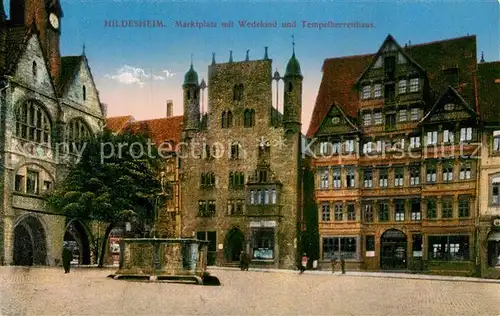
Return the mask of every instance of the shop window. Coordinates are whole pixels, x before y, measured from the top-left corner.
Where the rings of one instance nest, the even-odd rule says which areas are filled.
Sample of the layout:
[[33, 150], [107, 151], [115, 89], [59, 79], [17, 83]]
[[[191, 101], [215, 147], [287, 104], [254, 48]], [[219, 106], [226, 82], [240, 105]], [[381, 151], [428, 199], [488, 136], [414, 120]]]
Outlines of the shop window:
[[423, 239], [421, 234], [413, 234], [412, 237], [412, 247], [413, 257], [422, 257]]
[[260, 229], [252, 231], [252, 246], [253, 244], [252, 258], [258, 260], [270, 260], [274, 259], [274, 240], [275, 234], [274, 229]]
[[428, 256], [429, 260], [444, 261], [469, 261], [469, 236], [455, 235], [448, 236], [428, 236]]
[[323, 237], [323, 260], [329, 260], [334, 258], [339, 259], [342, 254], [344, 259], [357, 259], [357, 237]]

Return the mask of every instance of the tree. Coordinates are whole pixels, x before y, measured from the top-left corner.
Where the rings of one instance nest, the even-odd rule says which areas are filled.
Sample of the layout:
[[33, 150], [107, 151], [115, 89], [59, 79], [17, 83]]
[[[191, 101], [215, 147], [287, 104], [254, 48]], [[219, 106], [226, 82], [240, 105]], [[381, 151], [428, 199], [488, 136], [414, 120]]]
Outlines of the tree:
[[54, 208], [61, 211], [68, 217], [86, 220], [95, 220], [107, 223], [107, 228], [103, 237], [100, 251], [98, 264], [102, 267], [108, 238], [112, 229], [118, 225], [128, 221], [133, 221], [141, 223], [140, 227], [155, 220], [155, 207], [161, 192], [161, 183], [159, 178], [162, 161], [159, 156], [156, 146], [152, 143], [144, 132], [125, 132], [117, 136], [106, 130], [98, 135], [77, 144], [82, 152], [76, 160], [68, 165], [68, 172], [66, 176], [47, 197], [48, 204]]

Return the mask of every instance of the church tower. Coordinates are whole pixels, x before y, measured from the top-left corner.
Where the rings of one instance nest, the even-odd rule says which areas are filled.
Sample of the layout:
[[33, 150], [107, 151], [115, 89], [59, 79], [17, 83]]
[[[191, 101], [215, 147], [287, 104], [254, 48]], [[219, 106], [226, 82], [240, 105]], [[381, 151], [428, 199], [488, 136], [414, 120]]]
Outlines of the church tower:
[[15, 25], [24, 25], [28, 27], [35, 26], [39, 33], [41, 44], [45, 54], [48, 59], [50, 70], [53, 79], [57, 84], [59, 79], [61, 66], [60, 47], [60, 37], [61, 19], [63, 15], [59, 0], [10, 0], [10, 11], [11, 23]]
[[184, 103], [183, 101], [184, 109], [184, 131], [194, 130], [198, 130], [200, 122], [200, 87], [198, 81], [198, 73], [194, 70], [192, 62], [190, 68], [186, 74], [185, 74], [183, 86], [184, 96]]
[[301, 118], [302, 96], [302, 85], [303, 77], [301, 73], [300, 65], [295, 56], [295, 50], [293, 47], [293, 54], [288, 63], [286, 68], [286, 72], [284, 76], [284, 109], [283, 122], [286, 129], [294, 132], [299, 133], [301, 129]]

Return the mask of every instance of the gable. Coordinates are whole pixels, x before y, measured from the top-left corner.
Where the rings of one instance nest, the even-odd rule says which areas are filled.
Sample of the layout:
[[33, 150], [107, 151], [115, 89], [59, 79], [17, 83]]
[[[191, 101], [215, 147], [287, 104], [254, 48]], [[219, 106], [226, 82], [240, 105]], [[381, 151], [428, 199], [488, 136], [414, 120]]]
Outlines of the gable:
[[448, 121], [459, 121], [469, 119], [477, 116], [477, 114], [470, 106], [453, 88], [449, 87], [441, 96], [436, 102], [429, 112], [425, 116], [420, 123], [432, 123]]
[[51, 97], [56, 97], [56, 93], [44, 54], [43, 54], [37, 34], [32, 34], [28, 39], [23, 51], [22, 51], [15, 67], [14, 76], [15, 78], [34, 90], [45, 94]]
[[62, 98], [69, 100], [95, 113], [103, 114], [97, 90], [91, 73], [84, 56], [83, 56], [77, 64], [72, 65], [73, 69], [68, 71], [74, 73], [67, 74], [69, 77], [62, 92]]
[[339, 107], [334, 104], [328, 113], [324, 118], [316, 134], [319, 136], [326, 134], [344, 134], [354, 132], [358, 130], [353, 126], [352, 119], [348, 118]]

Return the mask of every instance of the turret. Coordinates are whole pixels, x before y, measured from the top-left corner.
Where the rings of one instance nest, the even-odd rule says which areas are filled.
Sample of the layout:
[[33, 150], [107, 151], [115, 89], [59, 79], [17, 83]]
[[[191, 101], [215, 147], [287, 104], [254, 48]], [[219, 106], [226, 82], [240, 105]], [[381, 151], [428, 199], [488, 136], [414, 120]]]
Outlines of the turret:
[[200, 87], [198, 81], [198, 73], [194, 70], [192, 62], [190, 68], [186, 73], [184, 79], [183, 87], [184, 95], [184, 130], [198, 130], [200, 122]]
[[284, 82], [284, 109], [283, 122], [287, 130], [292, 130], [295, 132], [300, 132], [302, 99], [302, 82], [303, 78], [301, 72], [300, 65], [295, 56], [295, 51], [293, 48], [293, 53], [287, 65], [285, 74], [283, 78]]

